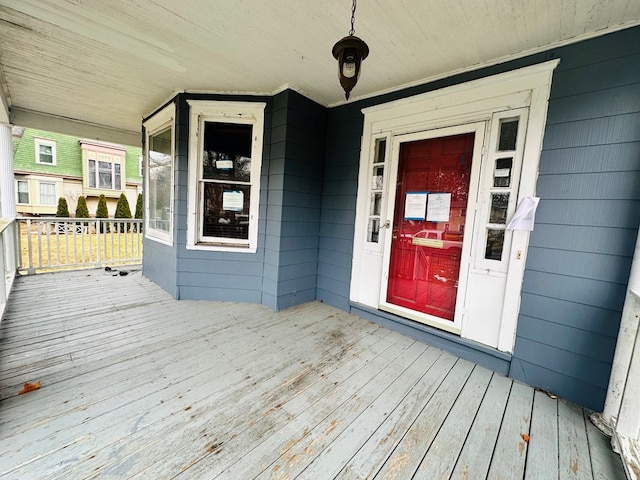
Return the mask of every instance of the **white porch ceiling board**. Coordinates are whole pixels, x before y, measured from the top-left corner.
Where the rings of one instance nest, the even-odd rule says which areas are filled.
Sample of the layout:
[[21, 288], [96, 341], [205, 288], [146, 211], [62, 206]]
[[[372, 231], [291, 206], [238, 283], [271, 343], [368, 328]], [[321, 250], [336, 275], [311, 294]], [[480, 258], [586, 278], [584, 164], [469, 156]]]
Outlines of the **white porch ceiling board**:
[[[222, 92], [271, 93], [287, 85], [325, 105], [341, 103], [344, 97], [336, 77], [337, 65], [330, 52], [334, 43], [349, 32], [351, 0], [235, 0], [138, 0], [134, 2], [87, 0], [0, 0], [0, 67], [4, 73], [4, 86], [11, 107], [139, 132], [141, 118], [178, 90]], [[367, 42], [372, 53], [364, 62], [362, 77], [351, 95], [358, 98], [514, 58], [531, 52], [640, 23], [640, 0], [448, 0], [360, 0], [356, 12], [355, 34]]]

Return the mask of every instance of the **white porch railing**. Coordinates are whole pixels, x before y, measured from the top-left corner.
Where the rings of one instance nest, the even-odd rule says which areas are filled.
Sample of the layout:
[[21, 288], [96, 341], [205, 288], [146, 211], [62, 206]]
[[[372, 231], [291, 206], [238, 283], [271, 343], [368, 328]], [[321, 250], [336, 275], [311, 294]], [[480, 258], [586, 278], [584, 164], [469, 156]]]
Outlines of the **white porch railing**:
[[40, 217], [37, 218], [18, 218], [19, 231], [18, 240], [19, 244], [18, 271], [27, 274], [64, 269], [89, 268], [98, 268], [108, 265], [121, 265], [142, 263], [142, 219], [111, 219]]
[[2, 277], [0, 280], [0, 320], [5, 310], [7, 300], [9, 296], [16, 275], [17, 257], [17, 224], [15, 220], [0, 219], [0, 274]]
[[640, 480], [640, 326], [640, 292], [629, 290], [625, 308], [623, 322], [635, 331], [635, 336], [632, 340], [633, 344], [626, 381], [622, 392], [619, 411], [612, 438], [612, 444], [615, 450], [619, 452], [622, 458], [628, 480]]

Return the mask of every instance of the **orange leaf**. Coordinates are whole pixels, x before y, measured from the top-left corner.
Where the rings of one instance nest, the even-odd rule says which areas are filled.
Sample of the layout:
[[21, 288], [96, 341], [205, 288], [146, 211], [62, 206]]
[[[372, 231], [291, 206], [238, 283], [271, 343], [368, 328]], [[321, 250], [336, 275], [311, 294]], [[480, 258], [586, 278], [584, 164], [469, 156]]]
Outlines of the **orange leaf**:
[[25, 383], [23, 387], [19, 392], [18, 394], [21, 395], [36, 390], [40, 388], [40, 381], [38, 381], [34, 383]]
[[530, 437], [528, 434], [522, 434], [522, 436], [523, 440], [527, 443], [529, 443]]

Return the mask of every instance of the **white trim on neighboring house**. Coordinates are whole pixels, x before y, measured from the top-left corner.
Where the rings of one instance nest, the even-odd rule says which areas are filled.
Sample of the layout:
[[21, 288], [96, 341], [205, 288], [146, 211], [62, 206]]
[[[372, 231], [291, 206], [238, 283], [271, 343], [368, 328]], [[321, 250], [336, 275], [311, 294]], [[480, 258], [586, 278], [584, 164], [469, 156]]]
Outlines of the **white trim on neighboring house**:
[[[266, 102], [236, 102], [187, 100], [190, 107], [188, 172], [187, 233], [186, 249], [245, 253], [255, 253], [257, 249], [260, 185], [261, 170], [263, 157], [264, 113]], [[205, 181], [202, 177], [203, 139], [201, 135], [207, 122], [252, 125], [250, 180], [247, 184], [250, 194], [248, 217], [248, 239], [208, 237], [201, 231], [204, 207], [204, 195], [201, 188]]]
[[[145, 131], [144, 160], [145, 164], [143, 182], [144, 202], [145, 238], [171, 246], [173, 245], [174, 209], [175, 167], [175, 107], [173, 103], [165, 107], [143, 123]], [[168, 229], [152, 228], [150, 223], [149, 206], [149, 197], [150, 193], [149, 184], [149, 172], [151, 171], [149, 167], [149, 137], [168, 129], [171, 128], [171, 153], [169, 199], [169, 211], [167, 212], [168, 220]]]
[[[16, 205], [30, 205], [31, 203], [32, 195], [30, 189], [30, 182], [28, 178], [15, 178], [15, 183]], [[27, 202], [20, 202], [20, 194], [27, 194]], [[26, 192], [20, 192], [20, 184], [26, 184]]]
[[[62, 178], [54, 177], [33, 177], [29, 177], [35, 181], [35, 187], [36, 195], [34, 199], [32, 199], [31, 204], [35, 206], [49, 208], [57, 208], [58, 200], [61, 196], [62, 186], [63, 181]], [[42, 185], [53, 185], [53, 193], [43, 192]], [[51, 203], [43, 203], [42, 200], [43, 194], [46, 195], [52, 196], [53, 200]]]
[[[521, 179], [517, 199], [518, 205], [523, 198], [535, 195], [538, 167], [546, 118], [548, 101], [553, 71], [560, 60], [554, 60], [532, 66], [363, 109], [364, 117], [357, 199], [350, 300], [376, 309], [380, 307], [378, 294], [381, 290], [383, 263], [382, 249], [367, 241], [368, 202], [375, 143], [377, 139], [385, 137], [389, 139], [410, 133], [483, 122], [489, 126], [496, 112], [529, 108]], [[461, 336], [507, 352], [513, 351], [529, 237], [529, 231], [515, 230], [512, 236], [508, 268], [505, 281], [507, 292], [499, 319], [499, 328], [490, 340], [475, 338], [479, 334], [462, 325]], [[391, 212], [382, 212], [381, 224], [390, 219]], [[393, 195], [396, 187], [385, 185], [386, 195]]]
[[[54, 166], [57, 164], [56, 149], [56, 142], [52, 140], [45, 139], [36, 137], [34, 138], [35, 152], [35, 159], [37, 164]], [[51, 147], [51, 162], [45, 162], [41, 161], [41, 154], [40, 147]]]

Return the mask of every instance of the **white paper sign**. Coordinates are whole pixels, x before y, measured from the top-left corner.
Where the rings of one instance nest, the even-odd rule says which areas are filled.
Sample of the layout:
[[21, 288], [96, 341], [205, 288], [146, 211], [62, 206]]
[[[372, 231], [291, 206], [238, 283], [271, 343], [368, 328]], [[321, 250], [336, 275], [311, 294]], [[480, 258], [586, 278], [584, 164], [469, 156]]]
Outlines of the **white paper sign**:
[[430, 193], [428, 197], [427, 211], [426, 220], [434, 222], [448, 222], [450, 217], [451, 193]]
[[532, 231], [534, 226], [535, 214], [539, 201], [539, 197], [524, 197], [511, 220], [508, 224], [506, 228], [510, 230], [521, 230]]
[[242, 212], [243, 210], [243, 191], [223, 191], [223, 210], [229, 211]]
[[413, 193], [406, 192], [404, 218], [407, 220], [425, 220], [425, 211], [427, 203], [428, 192], [411, 192]]

